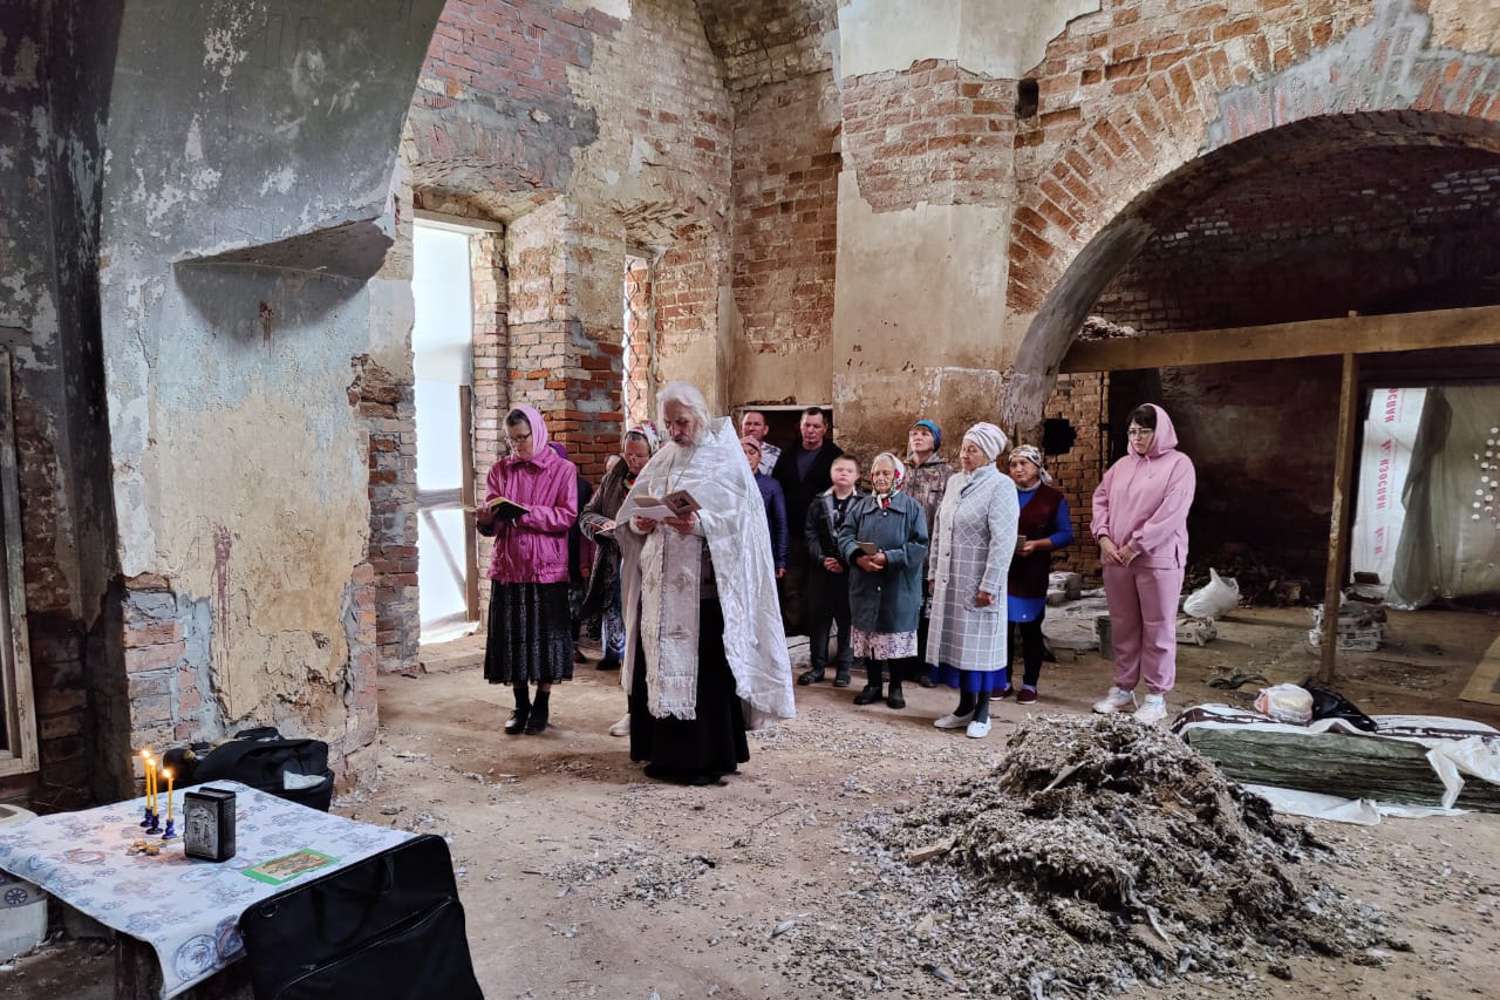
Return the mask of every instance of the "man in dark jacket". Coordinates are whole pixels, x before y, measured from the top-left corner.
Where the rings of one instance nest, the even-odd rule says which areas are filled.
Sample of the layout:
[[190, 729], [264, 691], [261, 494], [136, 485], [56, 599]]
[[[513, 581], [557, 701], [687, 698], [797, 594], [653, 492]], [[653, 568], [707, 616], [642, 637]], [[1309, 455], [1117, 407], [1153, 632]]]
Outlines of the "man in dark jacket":
[[[828, 438], [828, 417], [819, 407], [808, 407], [803, 413], [800, 425], [801, 445], [784, 453], [775, 466], [774, 475], [782, 487], [785, 498], [788, 524], [801, 527], [806, 523], [807, 512], [814, 498], [832, 486], [831, 469], [833, 461], [844, 452]], [[811, 617], [805, 613], [804, 601], [810, 562], [805, 546], [793, 545], [791, 549], [791, 560], [782, 595], [782, 611], [788, 634], [806, 634]]]
[[798, 684], [805, 685], [823, 682], [827, 663], [830, 633], [837, 629], [837, 643], [835, 687], [849, 686], [852, 655], [848, 565], [838, 547], [838, 533], [851, 503], [862, 495], [856, 488], [859, 473], [858, 464], [852, 457], [844, 455], [835, 460], [832, 467], [833, 486], [813, 500], [805, 521], [804, 541], [810, 562], [806, 600], [810, 623], [810, 669], [798, 677]]

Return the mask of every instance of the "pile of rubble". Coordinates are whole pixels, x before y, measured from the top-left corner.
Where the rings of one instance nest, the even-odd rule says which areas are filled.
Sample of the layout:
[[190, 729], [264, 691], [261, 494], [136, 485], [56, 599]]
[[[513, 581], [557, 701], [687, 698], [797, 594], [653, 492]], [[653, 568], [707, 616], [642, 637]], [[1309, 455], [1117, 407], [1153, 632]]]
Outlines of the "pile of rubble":
[[885, 989], [904, 996], [949, 996], [953, 990], [1025, 998], [1086, 996], [1185, 977], [1198, 984], [1220, 978], [1292, 977], [1286, 958], [1297, 953], [1352, 954], [1387, 942], [1379, 913], [1341, 897], [1314, 868], [1336, 859], [1301, 829], [1276, 820], [1263, 800], [1247, 795], [1173, 735], [1120, 718], [1043, 717], [1016, 732], [1004, 764], [980, 779], [961, 780], [904, 811], [871, 814], [849, 828], [852, 886], [819, 921], [800, 929], [783, 971], [818, 988], [817, 995], [854, 997]]
[[[1346, 591], [1338, 609], [1337, 634], [1336, 642], [1338, 651], [1376, 651], [1384, 644], [1387, 624], [1386, 606], [1382, 602], [1363, 600], [1351, 591]], [[1315, 648], [1322, 646], [1325, 606], [1319, 605], [1313, 609], [1313, 624], [1308, 634], [1308, 643]]]

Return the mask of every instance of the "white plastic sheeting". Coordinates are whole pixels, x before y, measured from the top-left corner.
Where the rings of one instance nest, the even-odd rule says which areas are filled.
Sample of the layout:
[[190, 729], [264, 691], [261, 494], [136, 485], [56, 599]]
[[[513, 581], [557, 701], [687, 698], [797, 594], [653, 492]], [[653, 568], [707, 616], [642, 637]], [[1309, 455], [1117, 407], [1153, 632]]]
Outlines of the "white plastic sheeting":
[[1396, 608], [1413, 609], [1437, 600], [1500, 593], [1500, 487], [1500, 385], [1438, 387], [1427, 391], [1403, 496], [1405, 515], [1386, 601]]
[[1356, 520], [1351, 540], [1351, 570], [1375, 573], [1384, 585], [1392, 580], [1398, 545], [1406, 512], [1403, 495], [1427, 391], [1423, 389], [1384, 388], [1374, 391], [1365, 423], [1359, 476]]

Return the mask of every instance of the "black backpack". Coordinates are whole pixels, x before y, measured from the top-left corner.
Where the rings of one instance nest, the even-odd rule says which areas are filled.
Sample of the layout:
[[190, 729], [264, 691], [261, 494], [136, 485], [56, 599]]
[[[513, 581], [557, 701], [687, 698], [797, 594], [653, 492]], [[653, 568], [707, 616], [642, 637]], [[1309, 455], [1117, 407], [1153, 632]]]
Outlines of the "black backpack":
[[450, 855], [442, 837], [427, 834], [252, 905], [239, 919], [256, 1000], [430, 1000], [484, 1000], [473, 971]]
[[[192, 776], [193, 782], [236, 781], [295, 803], [326, 812], [330, 807], [333, 791], [333, 775], [328, 766], [328, 747], [325, 742], [311, 739], [284, 739], [274, 727], [261, 727], [240, 732], [235, 739], [212, 750], [198, 764]], [[288, 772], [299, 775], [320, 777], [323, 781], [308, 788], [288, 789], [283, 776]]]

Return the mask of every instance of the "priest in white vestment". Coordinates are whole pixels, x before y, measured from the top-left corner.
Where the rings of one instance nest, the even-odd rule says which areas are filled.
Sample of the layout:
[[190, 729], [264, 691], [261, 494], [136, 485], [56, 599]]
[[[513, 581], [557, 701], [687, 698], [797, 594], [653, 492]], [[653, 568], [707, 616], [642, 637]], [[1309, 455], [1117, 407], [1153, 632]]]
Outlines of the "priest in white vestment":
[[[774, 563], [763, 503], [730, 420], [711, 420], [702, 393], [687, 383], [670, 383], [659, 394], [660, 427], [671, 439], [646, 465], [617, 515], [617, 536], [622, 554], [622, 592], [627, 631], [626, 668], [620, 672], [630, 703], [631, 759], [645, 762], [648, 776], [694, 784], [717, 784], [749, 759], [746, 731], [794, 715], [792, 679], [777, 595]], [[699, 508], [682, 516], [668, 516], [649, 502], [687, 492]]]

